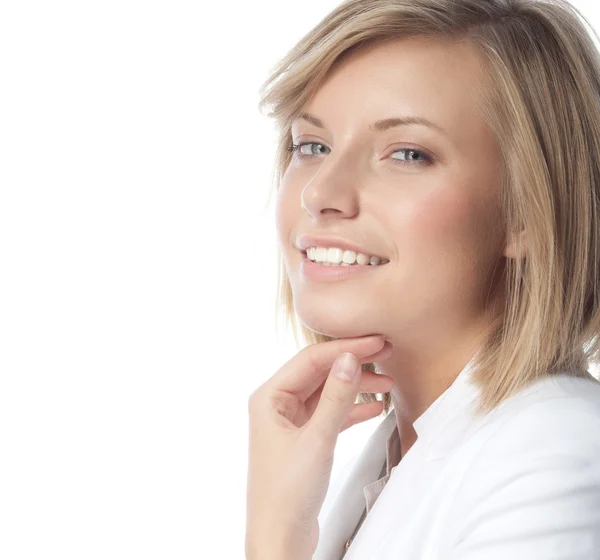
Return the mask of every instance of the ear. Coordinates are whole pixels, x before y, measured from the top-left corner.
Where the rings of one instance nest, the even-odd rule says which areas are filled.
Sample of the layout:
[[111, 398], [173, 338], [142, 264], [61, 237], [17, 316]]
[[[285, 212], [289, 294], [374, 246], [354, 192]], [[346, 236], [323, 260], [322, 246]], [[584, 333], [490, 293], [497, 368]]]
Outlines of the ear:
[[520, 259], [525, 257], [527, 251], [526, 234], [526, 230], [523, 230], [518, 233], [509, 235], [506, 246], [503, 253], [503, 256], [513, 259]]

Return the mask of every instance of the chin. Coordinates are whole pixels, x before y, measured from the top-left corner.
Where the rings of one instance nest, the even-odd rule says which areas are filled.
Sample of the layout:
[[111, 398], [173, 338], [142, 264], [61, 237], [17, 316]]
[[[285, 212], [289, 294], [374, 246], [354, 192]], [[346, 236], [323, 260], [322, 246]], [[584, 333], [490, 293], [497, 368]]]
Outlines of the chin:
[[378, 332], [376, 328], [372, 328], [365, 319], [365, 310], [358, 303], [355, 308], [346, 304], [342, 306], [331, 304], [333, 305], [324, 306], [313, 303], [305, 306], [300, 306], [296, 305], [296, 314], [301, 323], [309, 329], [320, 334], [335, 338], [346, 338], [363, 336], [367, 333]]

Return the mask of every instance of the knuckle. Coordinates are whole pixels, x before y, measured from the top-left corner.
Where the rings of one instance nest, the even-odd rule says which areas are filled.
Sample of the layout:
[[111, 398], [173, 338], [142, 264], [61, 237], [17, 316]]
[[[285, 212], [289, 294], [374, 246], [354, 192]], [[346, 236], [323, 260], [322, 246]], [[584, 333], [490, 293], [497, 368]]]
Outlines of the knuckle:
[[316, 352], [318, 349], [316, 344], [312, 344], [303, 348], [300, 352], [301, 359], [307, 361], [307, 366], [311, 369], [318, 369], [319, 365], [318, 366], [319, 362], [317, 358]]
[[253, 391], [250, 395], [248, 399], [248, 413], [253, 414], [258, 408], [259, 402], [262, 398], [260, 388]]
[[321, 398], [324, 399], [337, 406], [344, 403], [346, 401], [345, 400], [344, 396], [334, 392], [335, 393], [327, 393], [323, 392]]

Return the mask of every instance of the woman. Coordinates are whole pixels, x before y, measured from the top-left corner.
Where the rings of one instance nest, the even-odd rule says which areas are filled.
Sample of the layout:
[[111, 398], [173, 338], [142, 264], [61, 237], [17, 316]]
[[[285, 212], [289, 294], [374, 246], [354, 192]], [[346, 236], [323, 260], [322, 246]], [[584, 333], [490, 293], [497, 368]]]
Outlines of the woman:
[[[261, 106], [269, 106], [278, 126], [276, 225], [281, 252], [280, 280], [282, 309], [308, 345], [251, 395], [246, 548], [247, 558], [463, 560], [600, 559], [600, 385], [586, 368], [600, 353], [600, 57], [576, 10], [565, 1], [497, 0], [351, 0], [340, 4], [287, 54], [264, 85]], [[329, 488], [334, 446], [340, 431], [381, 414], [386, 416], [349, 470]], [[332, 375], [341, 369], [350, 375], [345, 379]]]

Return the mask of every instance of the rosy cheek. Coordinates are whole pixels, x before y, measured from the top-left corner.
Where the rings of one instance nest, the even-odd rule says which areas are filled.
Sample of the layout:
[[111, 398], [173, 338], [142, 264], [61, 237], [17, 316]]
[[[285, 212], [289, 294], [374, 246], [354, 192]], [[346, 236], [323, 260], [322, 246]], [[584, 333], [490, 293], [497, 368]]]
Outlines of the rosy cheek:
[[412, 242], [437, 237], [446, 230], [453, 221], [455, 212], [451, 201], [444, 199], [437, 192], [408, 202], [403, 203], [402, 218], [399, 223], [403, 225], [403, 232]]
[[467, 198], [440, 194], [438, 190], [409, 203], [405, 201], [395, 226], [399, 251], [405, 254], [408, 261], [416, 268], [423, 266], [434, 266], [442, 260], [465, 250], [464, 245], [472, 236], [471, 229], [473, 205]]

